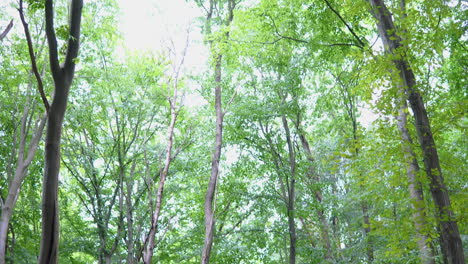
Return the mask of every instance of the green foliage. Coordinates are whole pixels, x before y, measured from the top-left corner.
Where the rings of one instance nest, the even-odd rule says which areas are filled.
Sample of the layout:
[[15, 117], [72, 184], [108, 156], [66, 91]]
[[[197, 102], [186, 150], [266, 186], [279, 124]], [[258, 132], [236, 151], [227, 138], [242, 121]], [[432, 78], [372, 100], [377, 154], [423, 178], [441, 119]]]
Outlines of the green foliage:
[[[226, 1], [217, 1], [210, 26], [203, 29], [205, 45], [212, 45], [207, 67], [212, 70], [217, 55], [223, 57], [221, 66], [224, 116], [224, 139], [215, 209], [216, 223], [215, 241], [211, 259], [213, 263], [287, 263], [290, 245], [285, 183], [290, 184], [292, 175], [290, 155], [282, 116], [289, 126], [294, 157], [296, 250], [297, 263], [368, 263], [367, 249], [372, 246], [375, 263], [419, 263], [417, 236], [412, 216], [413, 207], [425, 207], [427, 225], [423, 229], [441, 264], [436, 214], [424, 169], [417, 176], [424, 193], [424, 201], [416, 202], [409, 197], [405, 159], [397, 126], [399, 73], [394, 66], [395, 59], [407, 59], [416, 76], [417, 86], [425, 101], [451, 202], [465, 244], [468, 231], [466, 206], [467, 194], [467, 95], [466, 5], [459, 1], [408, 1], [405, 13], [396, 1], [388, 1], [403, 46], [391, 55], [384, 53], [367, 1], [310, 0], [306, 1], [260, 0], [238, 3], [232, 24], [226, 26]], [[118, 4], [113, 1], [85, 1], [80, 54], [63, 131], [59, 202], [61, 231], [59, 258], [62, 263], [103, 263], [106, 257], [113, 263], [124, 263], [139, 257], [150, 224], [160, 172], [164, 162], [171, 109], [169, 100], [175, 91], [173, 64], [166, 53], [129, 52], [125, 55], [117, 53], [123, 39], [118, 27]], [[178, 98], [176, 105], [179, 109], [174, 138], [173, 158], [166, 184], [153, 259], [155, 263], [199, 263], [204, 234], [204, 196], [209, 177], [214, 138], [214, 71], [204, 70], [194, 76], [183, 73], [178, 77]], [[16, 165], [21, 117], [25, 107], [31, 107], [29, 127], [33, 127], [43, 108], [32, 77], [25, 39], [19, 30], [10, 33], [0, 44], [0, 194], [3, 202]], [[19, 194], [8, 238], [8, 263], [36, 262], [39, 243], [43, 147], [41, 143]], [[38, 67], [45, 70], [44, 85], [49, 99], [52, 81], [48, 71], [46, 42], [42, 30], [44, 0], [28, 0], [27, 20], [31, 28]], [[64, 2], [56, 1], [56, 30], [61, 51], [65, 51], [68, 38], [67, 8]], [[419, 166], [424, 167], [411, 111], [407, 110], [410, 120], [408, 129]], [[328, 260], [324, 231], [328, 232], [332, 260]], [[311, 158], [303, 149], [302, 136], [310, 144]], [[0, 10], [0, 26], [9, 21], [8, 14]], [[189, 100], [202, 97], [203, 103], [192, 107]], [[195, 1], [197, 5], [207, 7], [209, 1]], [[363, 222], [366, 214], [370, 223]]]

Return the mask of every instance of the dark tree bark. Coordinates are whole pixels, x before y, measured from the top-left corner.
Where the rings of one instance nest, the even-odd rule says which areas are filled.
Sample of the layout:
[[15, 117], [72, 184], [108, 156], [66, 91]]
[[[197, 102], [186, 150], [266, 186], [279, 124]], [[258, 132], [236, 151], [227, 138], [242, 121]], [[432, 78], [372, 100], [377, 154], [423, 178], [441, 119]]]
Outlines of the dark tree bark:
[[414, 73], [404, 55], [405, 50], [401, 42], [401, 38], [397, 33], [398, 31], [394, 25], [391, 13], [387, 8], [383, 0], [370, 0], [372, 8], [371, 11], [373, 15], [377, 20], [377, 26], [380, 36], [383, 41], [386, 52], [390, 54], [399, 54], [400, 59], [394, 59], [393, 62], [399, 73], [400, 81], [405, 89], [412, 110], [414, 115], [416, 129], [423, 156], [424, 164], [426, 173], [430, 181], [430, 189], [435, 205], [437, 213], [437, 219], [440, 229], [443, 252], [448, 263], [455, 264], [460, 264], [465, 262], [463, 248], [457, 224], [451, 206], [450, 200], [441, 169], [438, 155], [426, 109], [421, 95], [416, 87], [416, 81]]
[[0, 41], [2, 41], [6, 36], [9, 32], [13, 26], [13, 18], [7, 26], [1, 34], [0, 32]]
[[67, 50], [64, 63], [60, 66], [58, 56], [57, 41], [54, 26], [54, 15], [53, 0], [45, 0], [45, 9], [46, 33], [49, 47], [49, 56], [51, 70], [54, 83], [54, 97], [49, 110], [49, 115], [47, 121], [47, 127], [45, 147], [45, 162], [43, 188], [42, 203], [42, 231], [40, 247], [39, 263], [43, 264], [50, 263], [57, 264], [59, 239], [58, 198], [58, 177], [60, 165], [60, 146], [63, 121], [68, 99], [69, 91], [74, 76], [75, 68], [75, 59], [77, 58], [79, 47], [80, 29], [83, 0], [71, 0], [70, 13], [69, 37], [67, 45]]
[[289, 161], [290, 171], [290, 176], [287, 182], [288, 183], [287, 188], [287, 206], [288, 224], [290, 241], [289, 264], [296, 264], [296, 243], [297, 239], [295, 219], [295, 192], [296, 170], [296, 161], [294, 147], [291, 139], [291, 135], [289, 127], [288, 122], [285, 115], [283, 115], [282, 118], [283, 127], [286, 135], [286, 139], [288, 150]]

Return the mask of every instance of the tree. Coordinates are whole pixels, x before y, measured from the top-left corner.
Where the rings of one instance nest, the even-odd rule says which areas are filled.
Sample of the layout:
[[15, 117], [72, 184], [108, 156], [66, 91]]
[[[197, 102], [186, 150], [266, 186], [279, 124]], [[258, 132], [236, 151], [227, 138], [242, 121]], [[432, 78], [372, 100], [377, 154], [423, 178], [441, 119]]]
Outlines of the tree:
[[153, 251], [155, 246], [155, 237], [158, 230], [158, 223], [160, 216], [162, 206], [165, 182], [168, 175], [170, 166], [175, 157], [179, 153], [173, 153], [174, 137], [174, 132], [178, 116], [182, 108], [182, 106], [179, 83], [180, 83], [179, 77], [185, 58], [188, 45], [188, 37], [187, 35], [186, 45], [184, 49], [180, 63], [174, 62], [172, 63], [176, 66], [173, 67], [174, 71], [167, 84], [168, 91], [173, 93], [168, 92], [167, 99], [169, 105], [168, 109], [170, 118], [166, 136], [167, 138], [165, 158], [163, 166], [159, 171], [159, 182], [156, 194], [156, 204], [152, 213], [150, 230], [144, 239], [143, 260], [144, 264], [151, 264], [151, 260], [153, 255]]
[[[229, 27], [233, 20], [234, 16], [234, 10], [237, 3], [233, 0], [227, 0], [227, 16], [225, 22], [223, 23], [225, 28], [221, 34], [220, 39], [216, 41], [212, 40], [209, 41], [213, 60], [215, 78], [215, 101], [216, 123], [216, 130], [214, 150], [211, 163], [211, 173], [205, 199], [205, 239], [200, 263], [205, 264], [209, 263], [210, 256], [212, 247], [215, 227], [214, 208], [214, 200], [219, 172], [219, 166], [222, 148], [223, 134], [223, 120], [225, 113], [222, 106], [222, 67], [224, 42], [228, 40], [230, 31]], [[205, 30], [208, 37], [211, 38], [212, 30], [213, 16], [215, 11], [223, 7], [222, 3], [214, 0], [209, 0], [209, 7], [204, 9], [207, 11]]]
[[78, 55], [79, 46], [81, 17], [83, 2], [82, 0], [71, 0], [70, 13], [69, 35], [66, 54], [63, 65], [59, 64], [59, 59], [56, 35], [54, 27], [54, 11], [53, 0], [46, 0], [45, 5], [46, 37], [48, 41], [50, 65], [54, 84], [54, 95], [48, 112], [47, 125], [45, 144], [45, 158], [42, 211], [43, 211], [41, 245], [39, 263], [57, 263], [59, 236], [59, 210], [57, 191], [58, 193], [58, 180], [60, 165], [60, 147], [62, 126], [70, 89], [75, 71], [76, 59]]
[[422, 97], [416, 86], [416, 77], [405, 55], [406, 53], [405, 48], [402, 44], [402, 40], [393, 22], [392, 15], [383, 1], [384, 0], [370, 0], [372, 8], [371, 11], [377, 21], [377, 27], [387, 53], [396, 57], [393, 59], [394, 67], [399, 71], [399, 78], [398, 82], [404, 87], [412, 110], [414, 115], [416, 129], [423, 156], [425, 169], [427, 176], [430, 180], [430, 186], [431, 192], [437, 211], [437, 220], [440, 224], [440, 228], [443, 252], [449, 263], [464, 263], [464, 257], [463, 248], [457, 223], [454, 217], [447, 188], [445, 185], [443, 176], [439, 161], [439, 158], [426, 108]]
[[[34, 113], [34, 107], [30, 106], [33, 101], [29, 94], [24, 109], [19, 126], [20, 127], [19, 136], [19, 143], [13, 147], [18, 149], [16, 168], [14, 174], [9, 177], [8, 192], [6, 199], [2, 204], [2, 208], [0, 222], [0, 263], [5, 263], [7, 238], [9, 224], [17, 201], [19, 196], [21, 186], [27, 174], [28, 168], [33, 160], [43, 134], [47, 113], [37, 120], [33, 129], [31, 124], [35, 118]], [[23, 10], [23, 2], [20, 0], [19, 14], [24, 27], [25, 34], [27, 41], [29, 54], [32, 67], [32, 71], [36, 78], [38, 85], [38, 89], [41, 95], [44, 95], [42, 80], [43, 73], [40, 75], [36, 62], [36, 56], [40, 58], [40, 54], [34, 54], [33, 45], [29, 29], [24, 17]], [[13, 19], [0, 37], [0, 41], [6, 35], [13, 25]], [[32, 79], [28, 86], [28, 90], [32, 89]], [[29, 134], [33, 134], [27, 145]]]

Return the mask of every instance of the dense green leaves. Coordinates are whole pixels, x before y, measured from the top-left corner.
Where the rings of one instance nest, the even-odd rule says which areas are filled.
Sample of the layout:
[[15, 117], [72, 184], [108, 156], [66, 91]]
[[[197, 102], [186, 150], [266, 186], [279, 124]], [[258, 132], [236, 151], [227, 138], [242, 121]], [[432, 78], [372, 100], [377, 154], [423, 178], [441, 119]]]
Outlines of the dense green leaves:
[[[122, 53], [124, 40], [119, 30], [118, 1], [85, 1], [80, 52], [63, 131], [59, 200], [61, 232], [59, 256], [62, 263], [136, 263], [140, 260], [155, 204], [159, 178], [164, 162], [172, 101], [180, 110], [175, 128], [172, 163], [167, 176], [153, 259], [153, 263], [199, 263], [204, 237], [204, 196], [209, 177], [214, 137], [214, 76], [213, 71], [216, 55], [223, 54], [221, 65], [224, 115], [224, 138], [219, 179], [215, 197], [216, 228], [211, 263], [288, 263], [291, 245], [292, 222], [296, 233], [296, 263], [421, 263], [412, 208], [424, 207], [426, 226], [422, 227], [436, 256], [435, 263], [443, 263], [436, 210], [430, 194], [430, 183], [424, 170], [418, 172], [417, 178], [425, 198], [418, 202], [412, 200], [408, 191], [407, 165], [396, 121], [400, 111], [399, 74], [394, 65], [395, 60], [407, 59], [416, 77], [416, 88], [424, 98], [453, 210], [465, 245], [468, 231], [466, 207], [467, 131], [466, 107], [467, 103], [467, 5], [462, 1], [430, 1], [406, 0], [406, 10], [401, 10], [400, 1], [386, 1], [403, 45], [391, 54], [385, 53], [368, 1], [308, 0], [238, 1], [232, 23], [224, 22], [226, 1], [216, 1], [210, 30], [192, 27], [204, 35], [205, 45], [211, 45], [211, 55], [205, 69], [198, 69], [190, 74], [180, 68], [174, 47], [153, 53], [138, 51]], [[18, 27], [0, 42], [0, 203], [4, 202], [17, 162], [22, 114], [28, 108], [28, 143], [43, 109], [31, 75], [26, 42]], [[7, 263], [27, 263], [36, 261], [39, 249], [41, 182], [43, 170], [43, 146], [42, 141], [18, 196], [8, 234]], [[49, 99], [52, 85], [42, 29], [44, 0], [25, 2], [39, 69], [45, 70], [44, 86]], [[65, 2], [57, 1], [56, 30], [61, 50], [66, 51], [68, 9]], [[417, 163], [424, 168], [412, 111], [406, 110], [409, 115], [408, 133], [412, 138]], [[10, 11], [0, 10], [0, 28], [10, 20]], [[210, 1], [194, 1], [203, 12]], [[176, 88], [180, 96], [174, 103], [172, 96]]]

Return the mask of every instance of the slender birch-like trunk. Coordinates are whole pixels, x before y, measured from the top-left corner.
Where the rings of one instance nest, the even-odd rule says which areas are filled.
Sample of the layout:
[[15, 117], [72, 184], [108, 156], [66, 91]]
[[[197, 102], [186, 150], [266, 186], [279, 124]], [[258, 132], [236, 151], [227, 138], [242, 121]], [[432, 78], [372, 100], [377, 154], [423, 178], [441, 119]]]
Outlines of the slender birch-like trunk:
[[[211, 171], [210, 177], [207, 190], [205, 197], [204, 210], [205, 215], [204, 219], [205, 227], [205, 236], [201, 259], [201, 264], [208, 264], [212, 248], [215, 228], [214, 205], [214, 200], [219, 172], [219, 167], [222, 148], [223, 134], [223, 120], [224, 114], [222, 106], [222, 73], [221, 69], [222, 65], [223, 55], [213, 49], [213, 43], [211, 40], [211, 51], [214, 57], [215, 67], [215, 107], [216, 117], [215, 140], [214, 150], [212, 158]], [[215, 6], [214, 0], [210, 0], [210, 7], [207, 15], [206, 30], [208, 34], [211, 34], [211, 27], [213, 11]], [[233, 11], [235, 7], [235, 3], [234, 0], [228, 0], [228, 16], [226, 24], [228, 26], [230, 25], [233, 19]], [[225, 35], [225, 41], [229, 40], [229, 29]]]
[[418, 179], [418, 174], [420, 170], [415, 153], [412, 148], [413, 142], [407, 126], [408, 108], [405, 98], [405, 94], [403, 90], [399, 90], [400, 95], [398, 101], [399, 107], [397, 121], [397, 125], [400, 133], [406, 168], [407, 176], [409, 184], [409, 191], [413, 206], [413, 219], [418, 238], [418, 244], [421, 261], [426, 264], [435, 264], [434, 254], [431, 246], [428, 242], [428, 236], [424, 230], [428, 223], [426, 220], [425, 205], [421, 183]]
[[31, 111], [27, 105], [24, 110], [21, 122], [19, 147], [17, 164], [14, 175], [9, 185], [7, 197], [2, 205], [0, 220], [0, 264], [4, 264], [6, 256], [6, 246], [9, 223], [11, 219], [20, 191], [21, 186], [27, 174], [27, 170], [34, 157], [44, 130], [45, 122], [47, 115], [45, 114], [40, 120], [38, 125], [35, 130], [33, 137], [29, 144], [28, 148], [26, 153], [26, 141], [28, 130], [27, 121]]
[[165, 163], [163, 168], [160, 173], [159, 182], [157, 193], [156, 202], [156, 206], [152, 216], [150, 231], [145, 240], [145, 247], [143, 251], [143, 262], [146, 264], [150, 264], [153, 254], [153, 250], [155, 246], [155, 236], [158, 230], [158, 223], [160, 215], [162, 202], [163, 198], [164, 186], [171, 162], [172, 158], [173, 139], [174, 129], [177, 118], [178, 113], [175, 107], [177, 96], [175, 91], [174, 99], [170, 101], [171, 109], [171, 117], [170, 124], [168, 128], [167, 137], [167, 142]]

